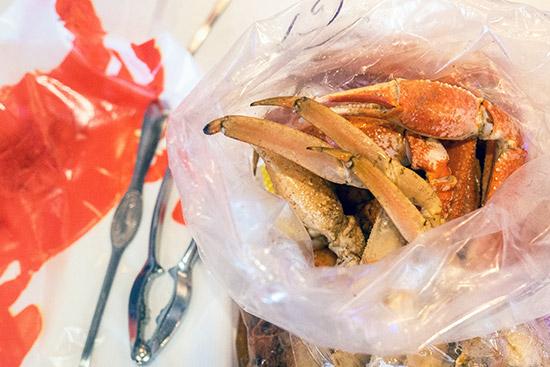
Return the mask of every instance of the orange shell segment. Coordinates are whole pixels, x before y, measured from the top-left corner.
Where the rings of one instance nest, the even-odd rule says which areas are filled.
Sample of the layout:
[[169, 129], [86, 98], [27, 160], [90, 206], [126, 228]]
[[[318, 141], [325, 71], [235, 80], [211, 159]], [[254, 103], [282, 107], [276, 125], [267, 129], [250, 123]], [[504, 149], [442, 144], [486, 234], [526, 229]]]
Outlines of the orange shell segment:
[[437, 82], [422, 80], [399, 80], [399, 106], [404, 109], [399, 118], [401, 123], [409, 130], [421, 135], [444, 139], [462, 139], [477, 136], [480, 128], [480, 107], [481, 101], [470, 92], [459, 87]]

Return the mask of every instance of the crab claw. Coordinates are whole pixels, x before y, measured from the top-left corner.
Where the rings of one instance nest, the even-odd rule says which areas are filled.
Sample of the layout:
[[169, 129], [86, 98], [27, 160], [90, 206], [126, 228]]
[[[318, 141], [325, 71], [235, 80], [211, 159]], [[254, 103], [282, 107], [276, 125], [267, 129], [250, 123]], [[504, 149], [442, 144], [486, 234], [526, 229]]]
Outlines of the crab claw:
[[339, 265], [347, 266], [360, 263], [361, 255], [365, 246], [365, 239], [362, 231], [354, 217], [349, 215], [345, 215], [340, 201], [328, 182], [301, 166], [275, 153], [259, 148], [258, 153], [264, 162], [273, 186], [274, 192], [286, 200], [299, 218], [306, 227], [322, 234], [328, 239], [329, 243], [328, 247], [337, 255]]
[[477, 97], [469, 91], [461, 87], [435, 81], [395, 79], [389, 82], [339, 92], [320, 97], [317, 100], [340, 114], [353, 114], [386, 119], [399, 125], [410, 131], [420, 135], [439, 139], [460, 140], [475, 138], [498, 141], [495, 159], [486, 166], [491, 168], [484, 201], [490, 197], [507, 177], [526, 161], [527, 153], [524, 149], [521, 134], [516, 120], [489, 102]]
[[214, 120], [209, 123], [203, 128], [203, 132], [209, 136], [220, 132], [227, 136], [237, 140], [270, 150], [300, 165], [318, 175], [332, 182], [364, 188], [364, 184], [354, 176], [335, 158], [306, 149], [311, 146], [332, 147], [327, 142], [302, 132], [268, 120], [244, 116], [231, 115]]
[[369, 190], [376, 198], [382, 207], [391, 219], [403, 237], [409, 242], [431, 227], [429, 223], [420, 212], [395, 184], [366, 158], [332, 148], [317, 147], [313, 147], [309, 149], [326, 153], [337, 158], [348, 165], [355, 175], [357, 175]]
[[255, 106], [264, 105], [284, 107], [289, 107], [293, 108], [295, 112], [308, 121], [332, 139], [341, 149], [359, 154], [367, 158], [384, 172], [389, 172], [389, 159], [386, 153], [371, 139], [355, 126], [343, 117], [315, 101], [315, 100], [305, 97], [275, 97], [255, 102], [251, 105]]
[[396, 79], [388, 82], [335, 93], [318, 98], [318, 102], [329, 105], [338, 105], [341, 110], [351, 114], [357, 114], [385, 118], [401, 125], [410, 131], [424, 136], [442, 139], [454, 139], [458, 140], [478, 136], [484, 125], [484, 119], [483, 112], [480, 107], [483, 101], [470, 92], [462, 88], [443, 83], [426, 80], [414, 80]]
[[262, 105], [285, 107], [292, 107], [294, 111], [328, 136], [337, 144], [340, 149], [365, 157], [376, 167], [391, 179], [406, 196], [416, 205], [422, 207], [428, 217], [438, 217], [441, 213], [441, 202], [428, 183], [413, 171], [403, 166], [396, 160], [390, 159], [383, 149], [378, 146], [375, 142], [349, 121], [327, 107], [312, 99], [305, 97], [277, 97], [255, 102], [251, 105], [257, 106]]
[[487, 101], [484, 101], [482, 105], [487, 114], [492, 127], [491, 131], [480, 138], [497, 141], [493, 162], [487, 162], [491, 172], [487, 174], [487, 184], [485, 192], [484, 202], [490, 198], [502, 183], [505, 180], [527, 160], [527, 151], [523, 149], [524, 142], [518, 127], [518, 122], [512, 117], [496, 107]]

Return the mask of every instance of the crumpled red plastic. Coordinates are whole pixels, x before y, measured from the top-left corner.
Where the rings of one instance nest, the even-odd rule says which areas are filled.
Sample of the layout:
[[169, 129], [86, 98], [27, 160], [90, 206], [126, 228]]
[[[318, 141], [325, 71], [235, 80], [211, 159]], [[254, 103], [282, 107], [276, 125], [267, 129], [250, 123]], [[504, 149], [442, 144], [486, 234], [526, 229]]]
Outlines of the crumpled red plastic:
[[[132, 174], [143, 115], [147, 105], [163, 91], [164, 76], [161, 55], [153, 40], [140, 45], [131, 45], [136, 57], [147, 66], [150, 83], [140, 85], [119, 53], [103, 44], [106, 34], [90, 0], [57, 0], [56, 10], [66, 27], [74, 36], [72, 50], [58, 67], [48, 72], [30, 71], [16, 84], [0, 88], [0, 227], [0, 276], [12, 264], [19, 262], [20, 272], [16, 277], [0, 285], [0, 326], [9, 332], [0, 333], [0, 352], [3, 366], [10, 367], [19, 365], [38, 337], [43, 326], [39, 306], [31, 305], [14, 315], [10, 308], [22, 293], [36, 271], [50, 258], [65, 249], [85, 233], [114, 207], [128, 186]], [[147, 179], [151, 181], [161, 179], [167, 163], [165, 153], [157, 156]]]

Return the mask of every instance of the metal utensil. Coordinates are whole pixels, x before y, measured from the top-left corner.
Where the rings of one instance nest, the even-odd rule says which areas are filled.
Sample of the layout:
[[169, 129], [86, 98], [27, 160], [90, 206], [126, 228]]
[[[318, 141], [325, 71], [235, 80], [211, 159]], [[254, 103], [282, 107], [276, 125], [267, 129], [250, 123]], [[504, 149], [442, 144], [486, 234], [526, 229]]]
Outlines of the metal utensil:
[[201, 26], [195, 33], [188, 45], [188, 53], [195, 54], [207, 37], [213, 25], [229, 4], [232, 0], [217, 0], [212, 9], [205, 22]]
[[156, 100], [149, 105], [145, 112], [134, 170], [130, 185], [118, 206], [115, 212], [111, 228], [111, 236], [112, 250], [111, 255], [100, 293], [79, 364], [79, 367], [86, 367], [90, 366], [91, 353], [114, 278], [123, 253], [136, 234], [141, 220], [142, 212], [142, 191], [145, 178], [164, 128], [164, 123], [167, 116], [167, 110], [161, 101]]
[[[129, 305], [129, 324], [130, 342], [132, 346], [131, 357], [138, 364], [145, 364], [153, 360], [170, 338], [181, 321], [188, 307], [192, 288], [191, 273], [192, 266], [197, 257], [197, 245], [193, 239], [178, 264], [167, 271], [158, 263], [157, 258], [162, 242], [160, 238], [170, 190], [173, 182], [169, 169], [167, 169], [161, 186], [153, 214], [149, 242], [149, 251], [147, 261], [138, 275], [131, 290]], [[166, 306], [155, 319], [157, 324], [154, 333], [148, 341], [145, 337], [145, 329], [152, 319], [149, 307], [149, 292], [153, 281], [165, 272], [169, 273], [173, 280], [173, 290], [170, 300]]]
[[165, 345], [176, 329], [181, 322], [183, 316], [186, 312], [191, 297], [192, 281], [192, 267], [198, 256], [198, 252], [195, 240], [192, 239], [186, 251], [181, 259], [176, 266], [168, 271], [175, 281], [173, 294], [168, 306], [163, 310], [159, 316], [158, 326], [151, 341], [151, 350], [153, 354], [158, 353], [161, 347]]
[[[148, 297], [152, 281], [167, 271], [160, 266], [157, 260], [157, 253], [161, 245], [160, 234], [164, 220], [168, 198], [173, 181], [169, 168], [167, 168], [156, 202], [152, 220], [149, 242], [149, 251], [147, 260], [137, 277], [132, 288], [129, 301], [129, 328], [130, 342], [132, 347], [131, 354], [132, 359], [138, 364], [147, 364], [155, 358], [174, 333], [187, 310], [192, 290], [191, 272], [193, 264], [197, 258], [197, 247], [193, 238], [183, 256], [176, 266], [168, 270], [174, 282], [173, 292], [169, 302], [156, 318], [157, 325], [154, 332], [148, 341], [144, 336], [146, 327], [151, 319]], [[217, 0], [206, 20], [195, 33], [188, 46], [189, 53], [194, 55], [207, 37], [213, 25], [232, 0]]]

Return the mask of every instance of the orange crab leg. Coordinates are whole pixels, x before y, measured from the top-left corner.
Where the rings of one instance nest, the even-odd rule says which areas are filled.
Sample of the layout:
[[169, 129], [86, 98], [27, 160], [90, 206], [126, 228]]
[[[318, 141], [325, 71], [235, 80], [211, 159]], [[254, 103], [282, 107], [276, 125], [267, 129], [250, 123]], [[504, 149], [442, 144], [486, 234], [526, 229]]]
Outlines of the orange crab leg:
[[457, 182], [456, 178], [452, 173], [449, 167], [449, 156], [443, 145], [438, 141], [432, 138], [424, 139], [416, 135], [407, 133], [406, 138], [410, 148], [411, 156], [411, 168], [424, 170], [426, 173], [426, 177], [442, 202], [442, 214], [445, 218], [448, 215], [453, 195], [453, 190]]
[[487, 141], [485, 145], [485, 156], [484, 161], [482, 178], [481, 191], [482, 205], [487, 201], [488, 195], [489, 179], [490, 181], [491, 172], [493, 169], [494, 163], [496, 159], [497, 147], [497, 141]]
[[481, 175], [479, 162], [475, 155], [476, 153], [477, 139], [470, 139], [468, 140], [443, 142], [446, 148], [449, 156], [449, 166], [457, 179], [457, 183], [454, 189], [447, 220], [451, 220], [457, 218], [474, 210], [479, 207], [480, 201], [480, 181]]

